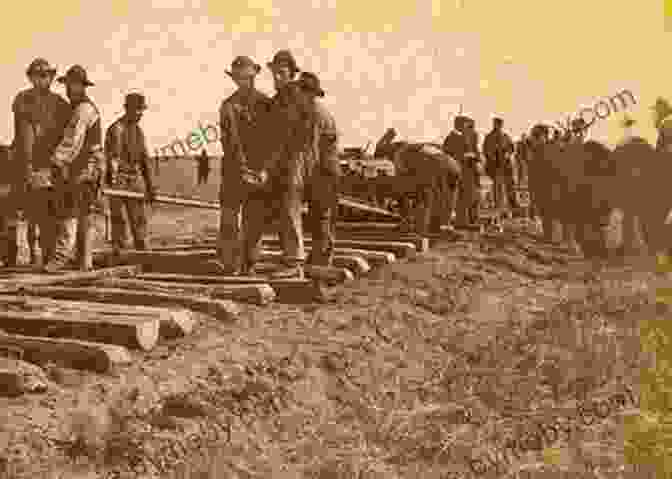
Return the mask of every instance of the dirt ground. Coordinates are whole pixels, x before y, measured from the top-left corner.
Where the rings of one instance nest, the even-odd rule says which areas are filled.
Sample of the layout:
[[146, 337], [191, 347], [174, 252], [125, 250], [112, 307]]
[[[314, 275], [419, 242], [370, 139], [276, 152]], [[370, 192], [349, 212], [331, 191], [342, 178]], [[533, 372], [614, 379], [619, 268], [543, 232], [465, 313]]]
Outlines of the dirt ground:
[[[49, 366], [47, 393], [0, 399], [0, 466], [8, 478], [264, 478], [441, 479], [471, 477], [613, 477], [626, 462], [624, 423], [639, 411], [639, 373], [646, 363], [639, 339], [639, 321], [656, 317], [655, 288], [671, 279], [655, 272], [650, 260], [599, 268], [525, 235], [505, 234], [474, 241], [441, 242], [415, 260], [401, 261], [330, 291], [329, 304], [298, 307], [278, 304], [265, 307], [244, 306], [241, 320], [229, 324], [203, 316], [193, 336], [159, 344], [152, 352], [133, 352], [135, 363], [106, 376]], [[166, 210], [155, 213], [152, 224], [155, 240], [175, 235], [176, 224], [182, 235], [195, 235], [216, 225], [216, 213], [204, 212], [178, 217]], [[538, 425], [556, 425], [555, 433], [533, 434]], [[505, 454], [507, 441], [517, 453]], [[640, 472], [622, 477], [647, 477]]]

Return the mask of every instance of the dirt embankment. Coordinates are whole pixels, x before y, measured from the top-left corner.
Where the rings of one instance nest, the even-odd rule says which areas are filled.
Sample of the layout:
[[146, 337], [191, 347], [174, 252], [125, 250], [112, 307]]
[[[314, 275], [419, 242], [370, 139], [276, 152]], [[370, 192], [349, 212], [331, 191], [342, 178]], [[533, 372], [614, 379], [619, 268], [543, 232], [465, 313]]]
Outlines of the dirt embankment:
[[[178, 477], [239, 478], [420, 478], [503, 477], [504, 473], [529, 468], [550, 479], [551, 469], [616, 471], [625, 461], [623, 422], [637, 410], [639, 371], [644, 364], [637, 322], [656, 316], [654, 288], [668, 278], [648, 272], [645, 266], [633, 270], [612, 267], [599, 274], [587, 274], [589, 265], [521, 236], [515, 240], [445, 243], [415, 261], [395, 263], [365, 278], [334, 289], [330, 304], [296, 307], [278, 304], [262, 308], [246, 306], [242, 320], [230, 325], [203, 316], [195, 334], [135, 355], [134, 365], [108, 376], [48, 367], [48, 393], [1, 400], [1, 465], [10, 478]], [[541, 425], [551, 424], [561, 431], [557, 437], [532, 432]], [[612, 404], [606, 415], [599, 404]]]

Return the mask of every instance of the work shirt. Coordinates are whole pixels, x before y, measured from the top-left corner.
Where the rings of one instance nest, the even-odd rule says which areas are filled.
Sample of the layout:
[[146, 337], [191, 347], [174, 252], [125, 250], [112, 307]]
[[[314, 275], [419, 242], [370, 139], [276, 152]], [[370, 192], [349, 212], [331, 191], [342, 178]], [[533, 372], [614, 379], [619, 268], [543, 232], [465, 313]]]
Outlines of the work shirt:
[[502, 131], [498, 131], [492, 130], [485, 138], [482, 149], [487, 161], [492, 163], [492, 167], [497, 169], [504, 167], [511, 167], [507, 160], [510, 160], [510, 156], [514, 151], [514, 145], [509, 135]]
[[130, 123], [123, 117], [117, 120], [107, 129], [105, 139], [105, 152], [109, 163], [117, 163], [119, 179], [122, 183], [135, 183], [141, 173], [148, 188], [152, 189], [151, 170], [149, 162], [149, 155], [144, 132], [138, 123]]
[[223, 150], [223, 161], [227, 162], [227, 168], [222, 168], [222, 172], [231, 170], [228, 165], [244, 166], [257, 171], [268, 168], [269, 159], [264, 150], [264, 145], [268, 139], [262, 127], [270, 108], [271, 98], [254, 88], [248, 95], [239, 90], [223, 101], [219, 110], [221, 137], [221, 143]]
[[36, 169], [46, 168], [50, 166], [49, 159], [54, 150], [61, 140], [67, 123], [71, 115], [71, 108], [67, 101], [57, 94], [50, 91], [42, 93], [34, 88], [20, 92], [13, 101], [12, 109], [14, 117], [15, 136], [14, 140], [16, 159], [24, 170], [29, 167]]
[[96, 166], [100, 171], [104, 170], [105, 162], [102, 145], [102, 132], [100, 115], [97, 108], [87, 97], [74, 106], [71, 118], [65, 130], [63, 138], [56, 148], [51, 157], [51, 164], [60, 167], [69, 166], [69, 177], [75, 177], [91, 165]]
[[466, 153], [471, 150], [466, 137], [463, 133], [457, 130], [453, 130], [445, 139], [442, 148], [446, 153], [452, 156], [460, 162], [464, 162]]
[[319, 161], [322, 171], [333, 176], [341, 176], [340, 161], [339, 156], [341, 152], [339, 144], [340, 133], [337, 128], [335, 120], [333, 116], [321, 102], [315, 100], [315, 112], [316, 116], [315, 129], [316, 127], [315, 136], [317, 142]]

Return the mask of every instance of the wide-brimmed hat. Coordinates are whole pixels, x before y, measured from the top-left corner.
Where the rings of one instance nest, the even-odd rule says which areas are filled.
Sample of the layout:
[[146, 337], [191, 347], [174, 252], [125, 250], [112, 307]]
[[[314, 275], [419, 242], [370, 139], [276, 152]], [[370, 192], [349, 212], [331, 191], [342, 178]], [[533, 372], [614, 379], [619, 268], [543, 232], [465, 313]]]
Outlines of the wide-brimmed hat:
[[272, 60], [273, 61], [267, 63], [268, 68], [272, 70], [285, 66], [289, 68], [294, 74], [301, 71], [297, 64], [295, 59], [292, 53], [288, 50], [279, 50], [275, 55]]
[[128, 109], [135, 110], [147, 110], [147, 105], [145, 96], [139, 93], [130, 93], [126, 95], [124, 103], [124, 107]]
[[59, 77], [57, 80], [60, 83], [66, 84], [70, 82], [77, 82], [81, 83], [86, 86], [92, 86], [95, 84], [89, 80], [86, 70], [82, 66], [78, 65], [75, 65], [68, 69], [65, 75]]
[[576, 118], [571, 121], [571, 131], [574, 132], [580, 132], [587, 129], [590, 125], [582, 118]]
[[311, 92], [320, 97], [324, 97], [325, 93], [320, 85], [320, 81], [316, 74], [309, 72], [302, 72], [299, 78], [296, 83], [302, 90]]
[[56, 74], [57, 69], [50, 64], [46, 59], [42, 58], [37, 58], [31, 62], [26, 71], [26, 75], [30, 76], [34, 74], [42, 74], [44, 73], [52, 75]]
[[231, 70], [226, 72], [231, 78], [238, 77], [247, 77], [256, 76], [261, 70], [261, 66], [254, 62], [250, 57], [244, 56], [237, 56], [233, 61], [231, 65]]

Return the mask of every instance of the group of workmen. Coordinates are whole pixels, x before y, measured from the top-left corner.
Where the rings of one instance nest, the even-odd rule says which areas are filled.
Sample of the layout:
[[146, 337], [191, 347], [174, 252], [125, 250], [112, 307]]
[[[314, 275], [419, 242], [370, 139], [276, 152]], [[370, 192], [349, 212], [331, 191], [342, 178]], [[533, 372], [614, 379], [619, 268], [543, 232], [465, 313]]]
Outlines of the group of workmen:
[[[253, 274], [258, 263], [262, 236], [272, 227], [279, 233], [284, 254], [282, 265], [270, 274], [280, 278], [303, 277], [304, 264], [331, 265], [334, 246], [333, 221], [338, 199], [337, 192], [340, 173], [338, 134], [333, 117], [317, 99], [325, 95], [315, 74], [301, 71], [291, 51], [280, 50], [267, 65], [273, 76], [276, 93], [271, 98], [255, 88], [255, 79], [262, 67], [246, 56], [236, 57], [227, 73], [238, 89], [221, 103], [219, 110], [223, 155], [221, 173], [221, 208], [217, 263], [223, 274]], [[12, 147], [13, 188], [7, 203], [14, 205], [10, 230], [18, 225], [22, 216], [27, 222], [31, 263], [50, 273], [71, 268], [74, 264], [84, 271], [92, 268], [92, 216], [103, 202], [102, 189], [107, 186], [144, 193], [144, 200], [109, 197], [112, 242], [115, 253], [121, 253], [126, 246], [125, 208], [135, 249], [147, 249], [147, 221], [145, 205], [154, 201], [156, 196], [145, 137], [139, 123], [147, 107], [145, 95], [130, 92], [124, 99], [125, 114], [111, 125], [103, 138], [100, 112], [86, 92], [92, 85], [83, 66], [76, 65], [56, 79], [56, 69], [44, 59], [38, 57], [25, 71], [33, 87], [19, 93], [13, 103], [15, 135]], [[312, 252], [306, 260], [302, 223], [302, 208], [305, 201], [309, 204], [307, 229], [312, 235]], [[10, 244], [4, 262], [10, 266], [18, 262], [19, 236], [9, 232]], [[68, 101], [51, 90], [54, 79], [64, 85]]]
[[[135, 92], [125, 97], [125, 114], [111, 125], [103, 138], [101, 114], [87, 94], [87, 89], [94, 85], [83, 66], [75, 65], [57, 79], [57, 70], [45, 59], [37, 58], [29, 66], [25, 72], [33, 87], [20, 92], [13, 101], [14, 133], [10, 161], [12, 191], [6, 201], [12, 208], [4, 208], [10, 214], [8, 247], [3, 261], [10, 266], [17, 264], [20, 247], [20, 236], [15, 232], [22, 216], [28, 224], [27, 238], [31, 264], [42, 267], [46, 273], [71, 268], [73, 261], [84, 271], [92, 268], [93, 215], [102, 202], [102, 187], [107, 184], [130, 190], [145, 192], [147, 200], [153, 200], [154, 192], [144, 135], [138, 124], [146, 107], [144, 96]], [[113, 242], [118, 248], [124, 244], [126, 230], [123, 209], [127, 209], [136, 248], [146, 248], [147, 221], [144, 211], [144, 201], [115, 199], [109, 200]], [[50, 89], [55, 79], [64, 86], [67, 100]], [[140, 174], [144, 177], [144, 186], [140, 180]]]
[[[274, 79], [275, 94], [270, 97], [256, 89], [254, 81], [263, 68], [247, 56], [236, 57], [227, 73], [238, 89], [221, 103], [219, 110], [222, 152], [218, 265], [223, 274], [252, 274], [257, 271], [262, 235], [272, 228], [279, 233], [283, 254], [282, 265], [270, 274], [279, 278], [303, 277], [304, 264], [331, 265], [334, 246], [334, 222], [340, 181], [339, 134], [333, 117], [319, 100], [325, 93], [316, 74], [300, 70], [290, 50], [279, 50], [267, 66]], [[100, 113], [86, 91], [93, 85], [83, 67], [76, 65], [56, 79], [56, 69], [41, 57], [31, 62], [26, 73], [33, 87], [18, 94], [13, 103], [15, 135], [12, 147], [13, 190], [10, 202], [14, 207], [16, 221], [22, 214], [28, 224], [28, 240], [31, 262], [49, 272], [71, 268], [74, 261], [83, 271], [92, 268], [93, 213], [103, 204], [102, 187], [107, 186], [143, 193], [144, 199], [109, 197], [113, 251], [120, 253], [127, 246], [125, 210], [135, 249], [147, 249], [147, 224], [146, 207], [156, 196], [145, 136], [139, 123], [148, 104], [143, 93], [126, 94], [124, 115], [111, 124], [103, 137]], [[436, 187], [449, 194], [442, 195], [444, 202], [433, 204], [429, 232], [440, 233], [442, 225], [451, 224], [455, 212], [456, 225], [478, 223], [480, 198], [480, 176], [485, 173], [493, 179], [496, 207], [508, 209], [514, 185], [525, 178], [525, 138], [517, 146], [503, 129], [503, 120], [495, 117], [492, 130], [484, 137], [481, 156], [474, 119], [461, 115], [454, 118], [454, 128], [444, 141], [443, 151], [460, 162], [461, 174], [457, 184]], [[308, 203], [307, 230], [312, 236], [311, 254], [306, 259], [302, 220], [302, 204]], [[9, 265], [17, 263], [18, 240], [11, 242], [4, 262]], [[65, 86], [66, 99], [51, 90], [54, 79]]]

